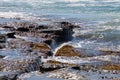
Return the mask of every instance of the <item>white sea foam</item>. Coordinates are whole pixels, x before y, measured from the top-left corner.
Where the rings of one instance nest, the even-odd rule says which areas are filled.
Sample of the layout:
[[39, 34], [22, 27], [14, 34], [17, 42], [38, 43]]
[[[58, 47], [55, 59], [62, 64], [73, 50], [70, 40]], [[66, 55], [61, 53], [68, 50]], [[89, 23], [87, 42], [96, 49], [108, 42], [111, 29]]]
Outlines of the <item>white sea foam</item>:
[[120, 2], [120, 0], [60, 0], [58, 1], [67, 2], [82, 2], [80, 1], [85, 2]]
[[87, 4], [77, 3], [72, 3], [74, 4], [69, 4], [66, 6], [75, 7], [81, 6], [85, 7], [86, 5]]
[[59, 1], [71, 2], [79, 2], [81, 0], [61, 0]]
[[27, 14], [16, 12], [0, 12], [0, 17], [3, 18], [9, 18], [22, 19], [28, 19], [26, 20], [36, 19], [36, 18]]
[[66, 45], [70, 45], [69, 42], [68, 43], [64, 43], [60, 45], [60, 46], [56, 48], [54, 52], [53, 52], [55, 56], [55, 53], [61, 48]]
[[[72, 3], [81, 2], [120, 2], [120, 0], [17, 0], [18, 3], [19, 2], [28, 2], [29, 3], [33, 2], [42, 3], [40, 2], [45, 3], [49, 3], [62, 2], [68, 2]], [[0, 0], [0, 1], [9, 2], [16, 1], [16, 0]]]
[[49, 19], [43, 18], [42, 18], [35, 16], [31, 14], [28, 14], [20, 12], [14, 12], [8, 11], [10, 12], [0, 12], [0, 18], [1, 18], [5, 19], [3, 18], [12, 19], [24, 20], [31, 21], [39, 21], [37, 20], [41, 21], [44, 21], [45, 19], [45, 21]]
[[[63, 63], [76, 64], [81, 64], [92, 63], [96, 64], [96, 61], [98, 63], [102, 61], [107, 61], [114, 62], [118, 63], [120, 58], [119, 56], [111, 55], [107, 55], [105, 56], [97, 56], [85, 58], [73, 57], [53, 57], [53, 60], [58, 61]], [[51, 58], [50, 57], [50, 59], [51, 59]]]

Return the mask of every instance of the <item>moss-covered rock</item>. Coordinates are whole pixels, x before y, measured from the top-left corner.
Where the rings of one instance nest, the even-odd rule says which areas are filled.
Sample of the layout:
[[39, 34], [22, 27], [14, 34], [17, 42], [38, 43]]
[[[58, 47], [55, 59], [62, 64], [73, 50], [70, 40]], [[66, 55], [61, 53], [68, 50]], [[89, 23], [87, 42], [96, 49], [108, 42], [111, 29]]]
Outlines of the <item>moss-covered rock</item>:
[[102, 66], [102, 69], [107, 70], [120, 70], [120, 64], [110, 64]]
[[50, 46], [44, 43], [34, 43], [33, 46], [33, 50], [40, 50], [42, 52], [47, 52], [51, 51], [51, 50]]
[[105, 49], [99, 51], [104, 55], [120, 55], [120, 51], [116, 51]]
[[[20, 41], [20, 40], [18, 40], [16, 41], [16, 40], [15, 41], [11, 41], [9, 43], [10, 46], [9, 47], [11, 47], [11, 48], [22, 48], [22, 51], [21, 52], [20, 55], [26, 55], [26, 56], [31, 56], [32, 55], [32, 56], [44, 56], [47, 57], [47, 56], [52, 56], [51, 47], [45, 43], [33, 43], [33, 42]], [[19, 41], [19, 43], [17, 41]], [[18, 43], [18, 44], [17, 44]], [[13, 45], [13, 46], [12, 45]]]
[[66, 45], [62, 46], [60, 49], [59, 48], [55, 54], [55, 56], [65, 56], [70, 57], [75, 56], [79, 56], [79, 53], [75, 50], [73, 46], [69, 45]]
[[52, 60], [48, 60], [47, 63], [55, 65], [59, 65], [65, 67], [69, 67], [67, 66], [73, 67], [78, 65], [74, 64], [64, 63], [58, 61]]

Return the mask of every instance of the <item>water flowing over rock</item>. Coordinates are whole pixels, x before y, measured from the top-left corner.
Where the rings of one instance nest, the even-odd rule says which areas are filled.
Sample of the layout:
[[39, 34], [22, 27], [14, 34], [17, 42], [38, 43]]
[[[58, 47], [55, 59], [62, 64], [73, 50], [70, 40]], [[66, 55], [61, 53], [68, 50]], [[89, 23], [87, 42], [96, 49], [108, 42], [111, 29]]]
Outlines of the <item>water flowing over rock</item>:
[[[32, 80], [40, 80], [41, 73], [37, 71], [33, 71], [35, 72], [26, 73], [22, 74], [23, 75], [18, 76], [17, 80], [27, 80], [25, 79], [29, 80], [31, 79]], [[42, 79], [41, 78], [41, 80], [42, 80]]]
[[19, 28], [15, 31], [27, 32], [29, 32], [29, 29], [24, 27], [21, 27]]
[[7, 33], [6, 36], [9, 38], [15, 38], [14, 34], [15, 36], [15, 32], [9, 32], [11, 33]]
[[22, 73], [27, 72], [38, 70], [39, 70], [39, 66], [41, 63], [40, 57], [26, 57], [20, 56], [22, 57], [18, 56], [19, 57], [15, 56], [17, 57], [7, 56], [5, 58], [0, 60], [0, 66], [1, 64], [0, 68], [1, 70], [0, 71], [6, 71], [13, 72], [17, 72], [18, 74]]
[[30, 73], [26, 73], [19, 76], [17, 80], [27, 80], [25, 79], [30, 80], [44, 80], [42, 79], [47, 80], [90, 80], [88, 79], [84, 76], [79, 74], [79, 73], [76, 72], [78, 71], [74, 71], [70, 69], [64, 68], [65, 69], [61, 69], [57, 71], [53, 71], [49, 73], [41, 74], [40, 72], [36, 71]]
[[[108, 51], [100, 51], [93, 50], [77, 48], [73, 46], [69, 43], [73, 38], [73, 33], [74, 33], [73, 29], [78, 28], [80, 28], [80, 26], [67, 22], [57, 22], [51, 23], [47, 25], [42, 25], [32, 22], [28, 22], [24, 21], [22, 22], [18, 22], [6, 23], [2, 25], [0, 25], [1, 26], [0, 30], [4, 30], [4, 33], [1, 33], [5, 36], [0, 37], [0, 65], [0, 72], [1, 70], [0, 76], [0, 80], [27, 80], [25, 79], [32, 80], [50, 80], [48, 79], [55, 80], [64, 80], [62, 79], [69, 80], [89, 80], [89, 75], [87, 72], [91, 72], [90, 76], [93, 72], [97, 71], [97, 69], [93, 69], [93, 65], [97, 68], [100, 69], [99, 72], [100, 73], [102, 72], [101, 69], [106, 70], [119, 70], [119, 65], [115, 65], [120, 63], [119, 60], [119, 55], [114, 55], [114, 53], [120, 54], [118, 53], [120, 52]], [[104, 66], [106, 65], [103, 63], [115, 63], [112, 65]], [[3, 44], [6, 46], [1, 46], [1, 44]], [[103, 52], [101, 53], [99, 55], [99, 52]], [[104, 64], [104, 65], [98, 65], [100, 64]], [[116, 73], [119, 74], [119, 73], [120, 72]], [[53, 51], [56, 50], [55, 52]], [[100, 66], [98, 67], [95, 66]]]
[[33, 44], [33, 50], [37, 50], [41, 52], [42, 53], [44, 53], [44, 55], [42, 55], [47, 57], [48, 56], [52, 56], [53, 55], [51, 51], [51, 47], [48, 45], [44, 43], [37, 43]]
[[44, 73], [47, 72], [61, 69], [62, 68], [69, 67], [70, 66], [74, 66], [72, 64], [64, 63], [58, 61], [52, 60], [48, 60], [47, 62], [43, 62], [40, 66], [40, 72]]
[[15, 31], [15, 28], [11, 26], [3, 25], [2, 24], [2, 28], [7, 31]]
[[16, 80], [16, 78], [17, 74], [12, 72], [0, 72], [0, 80]]
[[68, 69], [70, 68], [67, 69], [65, 68], [63, 69], [49, 73], [48, 77], [53, 78], [58, 78], [66, 80], [90, 80], [85, 77], [86, 76], [81, 75], [75, 71]]
[[6, 47], [6, 39], [7, 39], [6, 35], [0, 35], [0, 49], [1, 49]]
[[103, 49], [99, 51], [103, 53], [103, 55], [120, 55], [120, 51], [109, 50], [107, 49]]
[[56, 52], [55, 51], [55, 56], [61, 56], [72, 57], [76, 56], [81, 57], [87, 57], [86, 53], [81, 54], [81, 52], [79, 52], [71, 45], [63, 45], [59, 47], [58, 48]]
[[73, 32], [73, 28], [76, 28], [80, 26], [78, 26], [68, 22], [56, 22], [52, 24], [54, 25], [38, 25], [37, 23], [27, 22], [15, 22], [11, 23], [6, 23], [2, 25], [4, 27], [1, 27], [5, 30], [9, 31], [11, 32], [6, 35], [10, 38], [18, 38], [19, 35], [19, 38], [23, 38], [23, 36], [27, 38], [35, 37], [36, 39], [36, 41], [40, 39], [40, 38], [44, 39], [41, 41], [44, 42], [50, 45], [52, 43], [53, 39], [59, 44], [63, 42], [66, 42], [72, 40], [73, 36], [72, 38]]

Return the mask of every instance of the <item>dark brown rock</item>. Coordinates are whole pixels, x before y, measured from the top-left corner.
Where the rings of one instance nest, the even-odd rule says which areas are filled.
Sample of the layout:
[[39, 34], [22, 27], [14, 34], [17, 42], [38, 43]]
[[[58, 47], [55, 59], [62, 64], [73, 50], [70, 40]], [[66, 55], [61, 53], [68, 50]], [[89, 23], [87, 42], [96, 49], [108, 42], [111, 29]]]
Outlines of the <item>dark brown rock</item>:
[[15, 38], [14, 34], [15, 36], [15, 32], [10, 32], [12, 33], [8, 33], [5, 35], [9, 38]]
[[80, 26], [67, 22], [60, 22], [61, 27], [64, 28], [78, 28]]
[[46, 25], [39, 25], [39, 26], [35, 28], [35, 30], [46, 29], [48, 29], [48, 26]]
[[27, 32], [29, 31], [29, 29], [24, 27], [21, 27], [19, 28], [15, 31]]
[[6, 56], [0, 55], [0, 58], [4, 58]]
[[89, 57], [90, 56], [86, 54], [88, 53], [81, 51], [79, 51], [71, 45], [67, 44], [60, 46], [57, 50], [55, 54], [55, 56], [61, 56], [74, 57], [72, 56], [83, 57], [81, 58], [85, 57]]
[[51, 45], [52, 41], [52, 39], [48, 38], [50, 39], [45, 39], [43, 42], [49, 45]]
[[69, 45], [66, 45], [62, 46], [60, 49], [59, 48], [55, 54], [55, 56], [65, 56], [70, 57], [75, 56], [79, 56], [79, 53], [75, 50], [73, 46]]
[[[51, 52], [51, 48], [48, 44], [44, 43], [35, 43], [31, 42], [21, 41], [20, 44], [23, 49], [22, 51], [24, 54], [25, 55], [39, 56], [45, 56], [43, 57], [51, 56], [54, 54]], [[20, 46], [18, 45], [17, 45], [18, 47]]]
[[105, 49], [106, 50], [100, 50], [100, 52], [104, 55], [120, 55], [120, 51], [109, 50]]
[[3, 36], [1, 33], [0, 38], [0, 49], [7, 47], [6, 46], [6, 42], [7, 36], [3, 34]]
[[51, 25], [45, 26], [47, 27], [41, 26], [43, 28], [40, 28], [39, 32], [43, 34], [43, 33], [48, 34], [46, 36], [47, 38], [51, 38], [55, 40], [57, 43], [66, 42], [72, 40], [73, 36], [71, 35], [75, 32], [73, 32], [73, 28], [79, 27], [79, 26], [72, 24], [68, 22], [56, 22], [58, 23], [54, 23], [51, 27]]
[[80, 26], [76, 25], [75, 25], [68, 22], [59, 22], [58, 21], [57, 26], [61, 28], [63, 30], [60, 30], [57, 32], [54, 33], [58, 36], [56, 39], [57, 42], [63, 42], [66, 41], [64, 42], [72, 40], [73, 36], [72, 36], [74, 32], [73, 33], [73, 28], [76, 28]]
[[52, 54], [51, 49], [52, 48], [48, 45], [44, 43], [34, 43], [33, 46], [32, 50], [33, 48], [33, 50], [37, 50], [44, 54], [44, 56], [50, 56]]
[[5, 43], [7, 38], [7, 36], [3, 34], [1, 34], [0, 37], [0, 43]]
[[3, 25], [2, 29], [3, 28], [5, 29], [3, 30], [11, 31], [15, 31], [15, 28], [12, 26]]

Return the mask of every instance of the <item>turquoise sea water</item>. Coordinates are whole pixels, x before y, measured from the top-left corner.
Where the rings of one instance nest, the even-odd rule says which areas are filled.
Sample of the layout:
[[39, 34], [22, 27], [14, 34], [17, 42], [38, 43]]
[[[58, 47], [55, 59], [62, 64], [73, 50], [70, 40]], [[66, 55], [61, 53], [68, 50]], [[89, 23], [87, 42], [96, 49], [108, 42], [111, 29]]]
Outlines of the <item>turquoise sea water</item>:
[[0, 22], [9, 22], [14, 21], [20, 19], [29, 21], [42, 22], [40, 21], [46, 22], [53, 21], [68, 21], [80, 24], [81, 25], [81, 29], [79, 29], [75, 30], [75, 32], [74, 36], [78, 36], [71, 42], [73, 45], [77, 47], [92, 48], [96, 49], [101, 48], [117, 49], [117, 51], [120, 47], [120, 1], [118, 0], [0, 0]]

